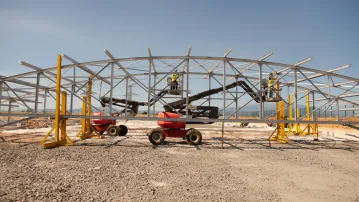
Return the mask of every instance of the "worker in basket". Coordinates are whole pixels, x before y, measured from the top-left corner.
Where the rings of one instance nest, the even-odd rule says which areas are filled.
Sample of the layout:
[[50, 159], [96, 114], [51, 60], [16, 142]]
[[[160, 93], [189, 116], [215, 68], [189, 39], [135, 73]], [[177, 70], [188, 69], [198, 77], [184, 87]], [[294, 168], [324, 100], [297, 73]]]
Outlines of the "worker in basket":
[[178, 85], [178, 81], [179, 75], [177, 74], [177, 70], [174, 71], [176, 72], [172, 75], [171, 84], [171, 90], [177, 90]]
[[269, 94], [269, 98], [272, 98], [273, 97], [273, 93], [275, 89], [274, 88], [274, 74], [272, 73], [270, 73], [268, 80], [268, 86]]

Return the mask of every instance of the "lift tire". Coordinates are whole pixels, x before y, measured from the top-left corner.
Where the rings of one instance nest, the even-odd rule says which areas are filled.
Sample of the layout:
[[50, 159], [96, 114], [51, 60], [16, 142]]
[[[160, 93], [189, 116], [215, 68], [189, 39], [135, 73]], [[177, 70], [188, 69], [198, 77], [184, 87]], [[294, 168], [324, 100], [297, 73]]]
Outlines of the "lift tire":
[[107, 130], [107, 134], [110, 136], [118, 136], [120, 131], [120, 128], [114, 125], [110, 125], [112, 126], [109, 126]]
[[165, 136], [163, 130], [160, 128], [155, 128], [157, 129], [153, 129], [148, 135], [149, 141], [154, 145], [160, 145], [164, 142], [165, 138]]
[[186, 134], [186, 138], [187, 142], [191, 143], [189, 144], [197, 145], [201, 144], [202, 139], [202, 135], [201, 134], [198, 130], [192, 128], [188, 130]]
[[128, 129], [125, 125], [121, 125], [117, 128], [119, 128], [119, 135], [121, 136], [125, 136], [127, 134], [128, 130]]

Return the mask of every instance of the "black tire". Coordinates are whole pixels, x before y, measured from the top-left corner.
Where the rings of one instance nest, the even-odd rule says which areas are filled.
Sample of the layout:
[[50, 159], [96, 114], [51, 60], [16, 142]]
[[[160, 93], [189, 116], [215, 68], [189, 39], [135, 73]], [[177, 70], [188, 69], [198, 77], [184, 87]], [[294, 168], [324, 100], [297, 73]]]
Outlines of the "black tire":
[[164, 142], [165, 138], [165, 136], [163, 130], [160, 128], [155, 128], [157, 129], [153, 129], [148, 135], [149, 141], [154, 145], [160, 145]]
[[114, 125], [112, 125], [108, 127], [107, 134], [110, 136], [115, 136], [119, 135], [120, 128]]
[[202, 135], [201, 134], [198, 130], [192, 128], [188, 130], [186, 134], [186, 139], [190, 144], [197, 145], [201, 144], [202, 139]]
[[125, 136], [127, 134], [128, 130], [128, 128], [124, 125], [120, 125], [119, 128], [119, 135], [121, 136]]

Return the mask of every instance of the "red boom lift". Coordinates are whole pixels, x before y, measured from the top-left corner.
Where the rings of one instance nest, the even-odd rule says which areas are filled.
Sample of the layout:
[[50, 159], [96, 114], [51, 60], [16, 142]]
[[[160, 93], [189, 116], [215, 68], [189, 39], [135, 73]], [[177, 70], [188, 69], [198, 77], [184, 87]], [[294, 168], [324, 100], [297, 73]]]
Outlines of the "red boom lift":
[[[101, 135], [103, 135], [106, 130], [107, 132], [107, 134], [111, 136], [118, 136], [116, 135], [124, 136], [127, 134], [128, 130], [126, 126], [124, 125], [122, 125], [116, 126], [116, 120], [102, 119], [91, 119], [91, 125], [94, 130]], [[95, 112], [91, 115], [94, 116], [103, 116], [105, 115], [101, 112]]]
[[[147, 134], [151, 143], [155, 145], [159, 145], [163, 143], [166, 137], [170, 137], [185, 138], [188, 143], [196, 145], [201, 144], [202, 138], [202, 137], [201, 133], [197, 130], [192, 128], [188, 129], [186, 129], [186, 122], [168, 121], [158, 121], [159, 128], [156, 128], [152, 130], [149, 134]], [[181, 115], [175, 113], [169, 112], [160, 112], [158, 115], [159, 118], [179, 118], [180, 116]]]
[[[155, 145], [159, 145], [163, 143], [166, 137], [174, 137], [186, 139], [191, 144], [197, 145], [201, 143], [202, 139], [201, 133], [197, 130], [192, 128], [186, 130], [186, 122], [176, 121], [162, 121], [158, 121], [159, 128], [154, 128], [151, 132], [147, 134], [151, 143]], [[202, 98], [221, 92], [224, 88], [220, 87], [219, 88], [208, 90], [189, 97], [181, 99], [164, 105], [165, 112], [160, 112], [158, 115], [159, 118], [180, 118], [180, 116], [186, 114], [186, 103], [191, 103]], [[129, 100], [105, 97], [101, 97], [101, 104], [104, 108], [105, 104], [110, 104], [121, 107], [124, 107], [130, 115], [136, 115], [138, 112], [138, 107], [147, 105], [151, 106], [167, 94], [175, 94], [170, 90], [164, 89], [158, 93], [154, 99], [152, 98], [149, 103], [135, 101]], [[196, 106], [188, 110], [188, 114], [193, 118], [203, 118], [203, 117], [211, 119], [218, 119], [219, 116], [218, 107], [208, 106]], [[269, 99], [262, 95], [257, 95], [248, 84], [241, 80], [228, 85], [225, 88], [227, 90], [238, 86], [242, 87], [256, 102], [260, 102], [260, 96], [262, 96], [262, 101], [267, 102], [277, 102], [283, 99], [279, 98], [281, 97]], [[201, 122], [196, 122], [196, 124], [212, 123], [214, 122], [206, 122], [204, 118]], [[123, 104], [127, 103], [127, 108]]]

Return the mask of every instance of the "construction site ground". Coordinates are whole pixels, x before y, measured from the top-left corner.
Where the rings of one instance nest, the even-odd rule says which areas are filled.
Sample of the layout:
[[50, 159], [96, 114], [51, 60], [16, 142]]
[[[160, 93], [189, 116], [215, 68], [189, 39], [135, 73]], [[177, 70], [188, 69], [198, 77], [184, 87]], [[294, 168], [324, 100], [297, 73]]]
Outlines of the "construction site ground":
[[288, 136], [292, 140], [286, 144], [273, 142], [269, 143], [266, 139], [274, 129], [262, 124], [249, 124], [249, 128], [240, 128], [238, 123], [226, 123], [222, 149], [222, 123], [217, 123], [210, 125], [187, 125], [201, 131], [203, 135], [203, 144], [198, 146], [188, 145], [184, 140], [176, 138], [167, 138], [164, 145], [154, 146], [149, 142], [146, 133], [157, 126], [156, 122], [138, 121], [129, 121], [125, 124], [129, 129], [127, 136], [108, 137], [100, 139], [79, 140], [76, 136], [81, 127], [79, 122], [74, 122], [68, 127], [68, 134], [75, 142], [75, 146], [67, 146], [50, 149], [42, 149], [38, 143], [52, 127], [32, 129], [14, 129], [9, 127], [0, 132], [0, 201], [128, 201], [288, 201], [359, 201], [359, 132], [351, 129], [318, 127], [320, 132], [319, 141], [314, 141], [315, 136]]

